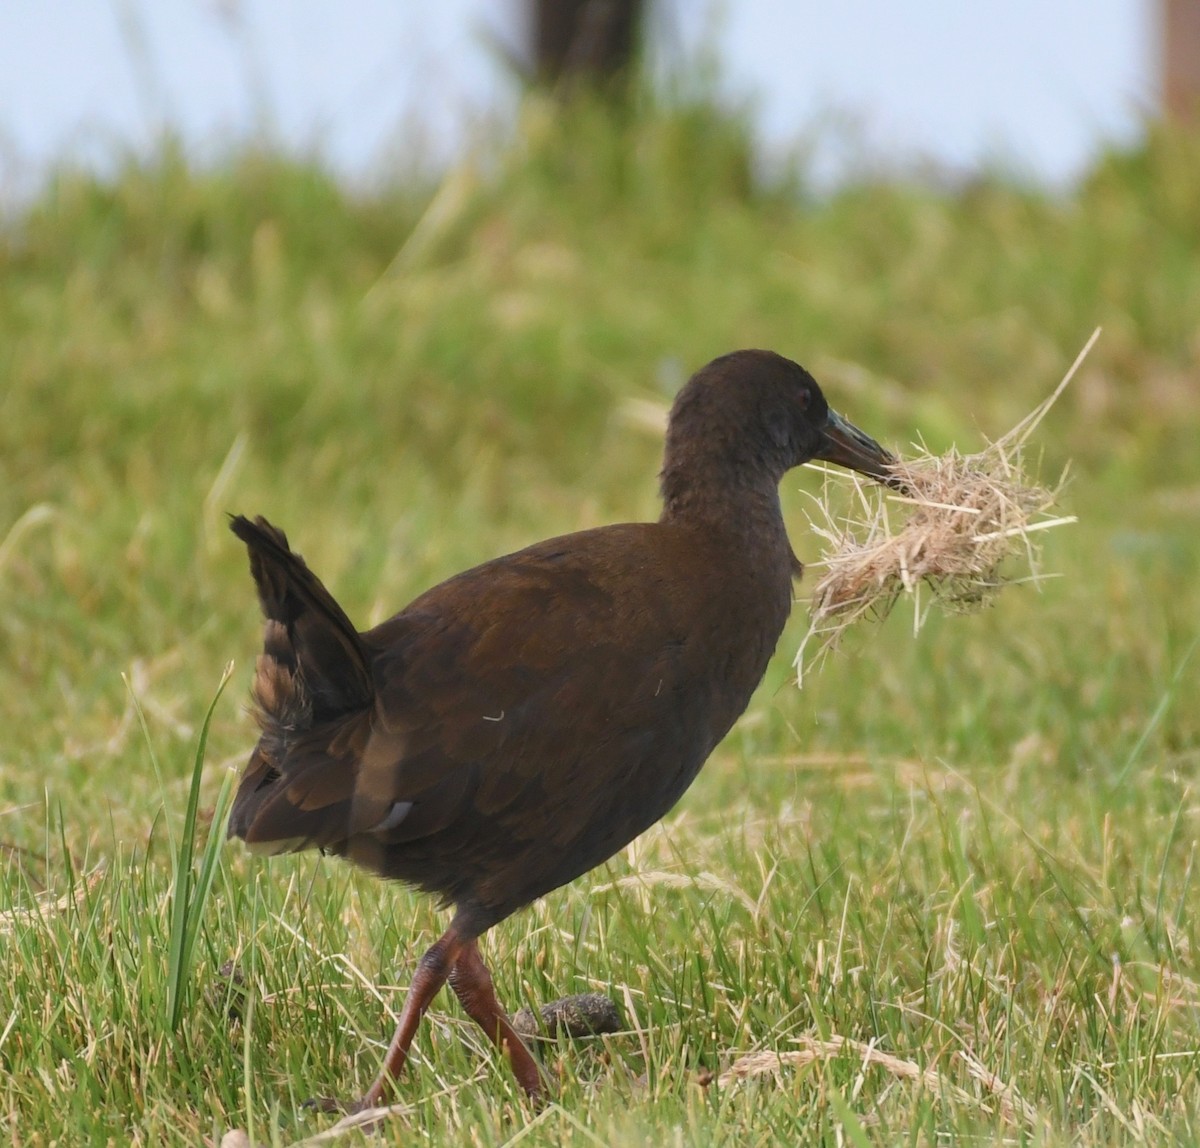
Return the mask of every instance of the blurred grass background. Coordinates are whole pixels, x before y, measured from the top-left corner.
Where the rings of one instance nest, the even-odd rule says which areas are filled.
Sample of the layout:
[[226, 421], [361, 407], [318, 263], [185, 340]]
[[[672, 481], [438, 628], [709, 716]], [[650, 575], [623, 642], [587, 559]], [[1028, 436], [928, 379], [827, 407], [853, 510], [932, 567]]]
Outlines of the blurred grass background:
[[[354, 1092], [370, 1079], [413, 960], [441, 929], [432, 905], [316, 857], [257, 863], [227, 851], [201, 939], [191, 1012], [180, 1033], [166, 1026], [165, 927], [170, 879], [162, 821], [181, 822], [197, 729], [230, 657], [238, 668], [213, 720], [203, 791], [208, 804], [256, 737], [243, 705], [260, 629], [244, 554], [225, 529], [226, 511], [267, 514], [365, 628], [456, 570], [554, 533], [657, 514], [655, 417], [690, 371], [728, 349], [766, 345], [809, 366], [837, 407], [884, 443], [971, 447], [1006, 430], [1051, 390], [1095, 325], [1102, 340], [1039, 433], [1047, 476], [1072, 463], [1065, 508], [1081, 521], [1047, 536], [1046, 586], [1010, 590], [983, 616], [935, 620], [914, 640], [905, 613], [857, 635], [797, 692], [788, 665], [807, 621], [801, 604], [751, 709], [669, 821], [608, 866], [495, 930], [487, 943], [501, 998], [515, 1006], [595, 986], [623, 1000], [631, 1030], [603, 1053], [563, 1048], [560, 1101], [537, 1115], [441, 998], [400, 1093], [412, 1106], [384, 1135], [440, 1143], [926, 1143], [949, 1137], [1099, 1144], [1199, 1137], [1194, 781], [1200, 766], [1200, 210], [1200, 139], [1153, 129], [1139, 149], [1106, 155], [1071, 193], [1050, 194], [993, 173], [959, 183], [893, 178], [817, 195], [798, 174], [757, 176], [748, 126], [702, 99], [563, 107], [531, 96], [513, 133], [472, 155], [445, 178], [348, 191], [317, 166], [249, 150], [201, 171], [171, 142], [106, 179], [64, 169], [2, 228], [0, 279], [0, 843], [8, 860], [0, 932], [0, 1113], [17, 1143], [195, 1143], [235, 1125], [282, 1144], [316, 1127], [293, 1110], [306, 1095]], [[943, 1075], [942, 1091], [843, 1055], [741, 1087], [699, 1087], [696, 1072], [726, 1069], [740, 1053], [834, 1035], [865, 1041]], [[782, 489], [796, 552], [815, 558], [802, 506], [819, 477], [795, 472]], [[219, 965], [233, 958], [246, 975], [246, 999], [231, 1016]], [[165, 779], [156, 781], [130, 695], [143, 706]], [[1006, 1108], [972, 1057], [1021, 1100]]]

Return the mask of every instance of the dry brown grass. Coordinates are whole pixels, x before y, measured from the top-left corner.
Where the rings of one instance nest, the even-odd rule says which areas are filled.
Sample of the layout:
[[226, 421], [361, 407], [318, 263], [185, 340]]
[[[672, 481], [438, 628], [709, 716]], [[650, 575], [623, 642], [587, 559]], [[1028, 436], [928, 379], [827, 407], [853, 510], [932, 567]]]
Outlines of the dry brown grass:
[[949, 1074], [932, 1066], [923, 1067], [914, 1060], [897, 1056], [868, 1043], [833, 1034], [830, 1039], [822, 1040], [807, 1036], [798, 1037], [799, 1049], [780, 1052], [767, 1050], [750, 1053], [739, 1058], [718, 1077], [718, 1085], [724, 1089], [761, 1075], [780, 1075], [786, 1067], [802, 1069], [812, 1064], [850, 1054], [861, 1058], [860, 1079], [869, 1067], [876, 1066], [898, 1078], [914, 1081], [923, 1086], [931, 1096], [949, 1099], [966, 1106], [995, 1104], [1001, 1119], [1007, 1124], [1025, 1124], [1036, 1129], [1042, 1121], [1036, 1109], [967, 1050], [959, 1049], [956, 1054], [968, 1073], [981, 1087], [982, 1096], [977, 1097], [954, 1083]]
[[[794, 661], [802, 675], [805, 653], [815, 637], [817, 658], [835, 646], [847, 628], [862, 618], [884, 618], [904, 594], [912, 597], [915, 632], [933, 604], [961, 613], [985, 606], [1005, 585], [1042, 578], [1038, 532], [1075, 521], [1074, 516], [1056, 516], [1052, 512], [1066, 473], [1049, 487], [1028, 476], [1027, 449], [1031, 435], [1069, 383], [1099, 335], [1096, 330], [1053, 393], [1013, 429], [975, 454], [963, 454], [956, 447], [939, 456], [922, 450], [896, 464], [893, 471], [908, 493], [888, 492], [851, 472], [823, 468], [827, 484], [809, 517], [811, 529], [826, 542], [810, 601], [810, 626]], [[852, 482], [853, 496], [846, 511], [833, 510], [832, 483]], [[1013, 557], [1023, 557], [1023, 565], [1013, 565]]]

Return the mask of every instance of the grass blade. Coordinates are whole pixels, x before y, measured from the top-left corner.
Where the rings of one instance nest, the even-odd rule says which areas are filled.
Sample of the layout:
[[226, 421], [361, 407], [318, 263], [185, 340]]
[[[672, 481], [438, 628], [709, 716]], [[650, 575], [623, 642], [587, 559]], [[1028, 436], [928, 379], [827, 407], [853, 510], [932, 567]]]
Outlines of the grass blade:
[[168, 952], [168, 992], [167, 1017], [169, 1030], [176, 1031], [182, 1015], [192, 958], [205, 906], [219, 862], [223, 826], [229, 803], [233, 774], [227, 775], [220, 791], [205, 844], [201, 852], [198, 872], [195, 867], [195, 837], [204, 760], [209, 729], [218, 702], [231, 676], [233, 667], [231, 662], [226, 668], [200, 729], [197, 741], [182, 835], [172, 849], [173, 867]]

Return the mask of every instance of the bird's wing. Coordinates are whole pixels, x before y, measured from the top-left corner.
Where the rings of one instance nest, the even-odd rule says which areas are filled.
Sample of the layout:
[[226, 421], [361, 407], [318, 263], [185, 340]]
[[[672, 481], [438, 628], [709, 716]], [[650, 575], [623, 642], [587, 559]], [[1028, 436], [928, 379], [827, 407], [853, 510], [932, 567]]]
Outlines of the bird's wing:
[[[395, 818], [384, 834], [389, 842], [412, 840], [442, 829], [469, 805], [474, 817], [505, 820], [516, 833], [554, 836], [554, 825], [572, 809], [595, 809], [594, 791], [619, 787], [644, 759], [650, 741], [671, 733], [672, 706], [689, 675], [689, 635], [683, 603], [673, 600], [674, 583], [653, 577], [612, 578], [613, 555], [623, 558], [623, 570], [645, 536], [637, 527], [575, 535], [567, 545], [548, 543], [473, 570], [432, 590], [377, 633], [386, 643], [376, 662], [376, 719], [356, 779], [353, 824], [357, 832]], [[395, 807], [399, 802], [413, 803], [401, 819]]]

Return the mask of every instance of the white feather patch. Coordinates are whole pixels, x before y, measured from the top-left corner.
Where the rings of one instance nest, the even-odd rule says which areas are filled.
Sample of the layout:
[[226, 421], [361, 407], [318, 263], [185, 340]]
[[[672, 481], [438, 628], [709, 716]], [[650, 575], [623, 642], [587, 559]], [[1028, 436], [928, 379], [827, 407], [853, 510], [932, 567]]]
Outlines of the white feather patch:
[[391, 830], [400, 824], [410, 812], [414, 802], [408, 801], [395, 802], [386, 816], [369, 831], [375, 833], [381, 833]]

